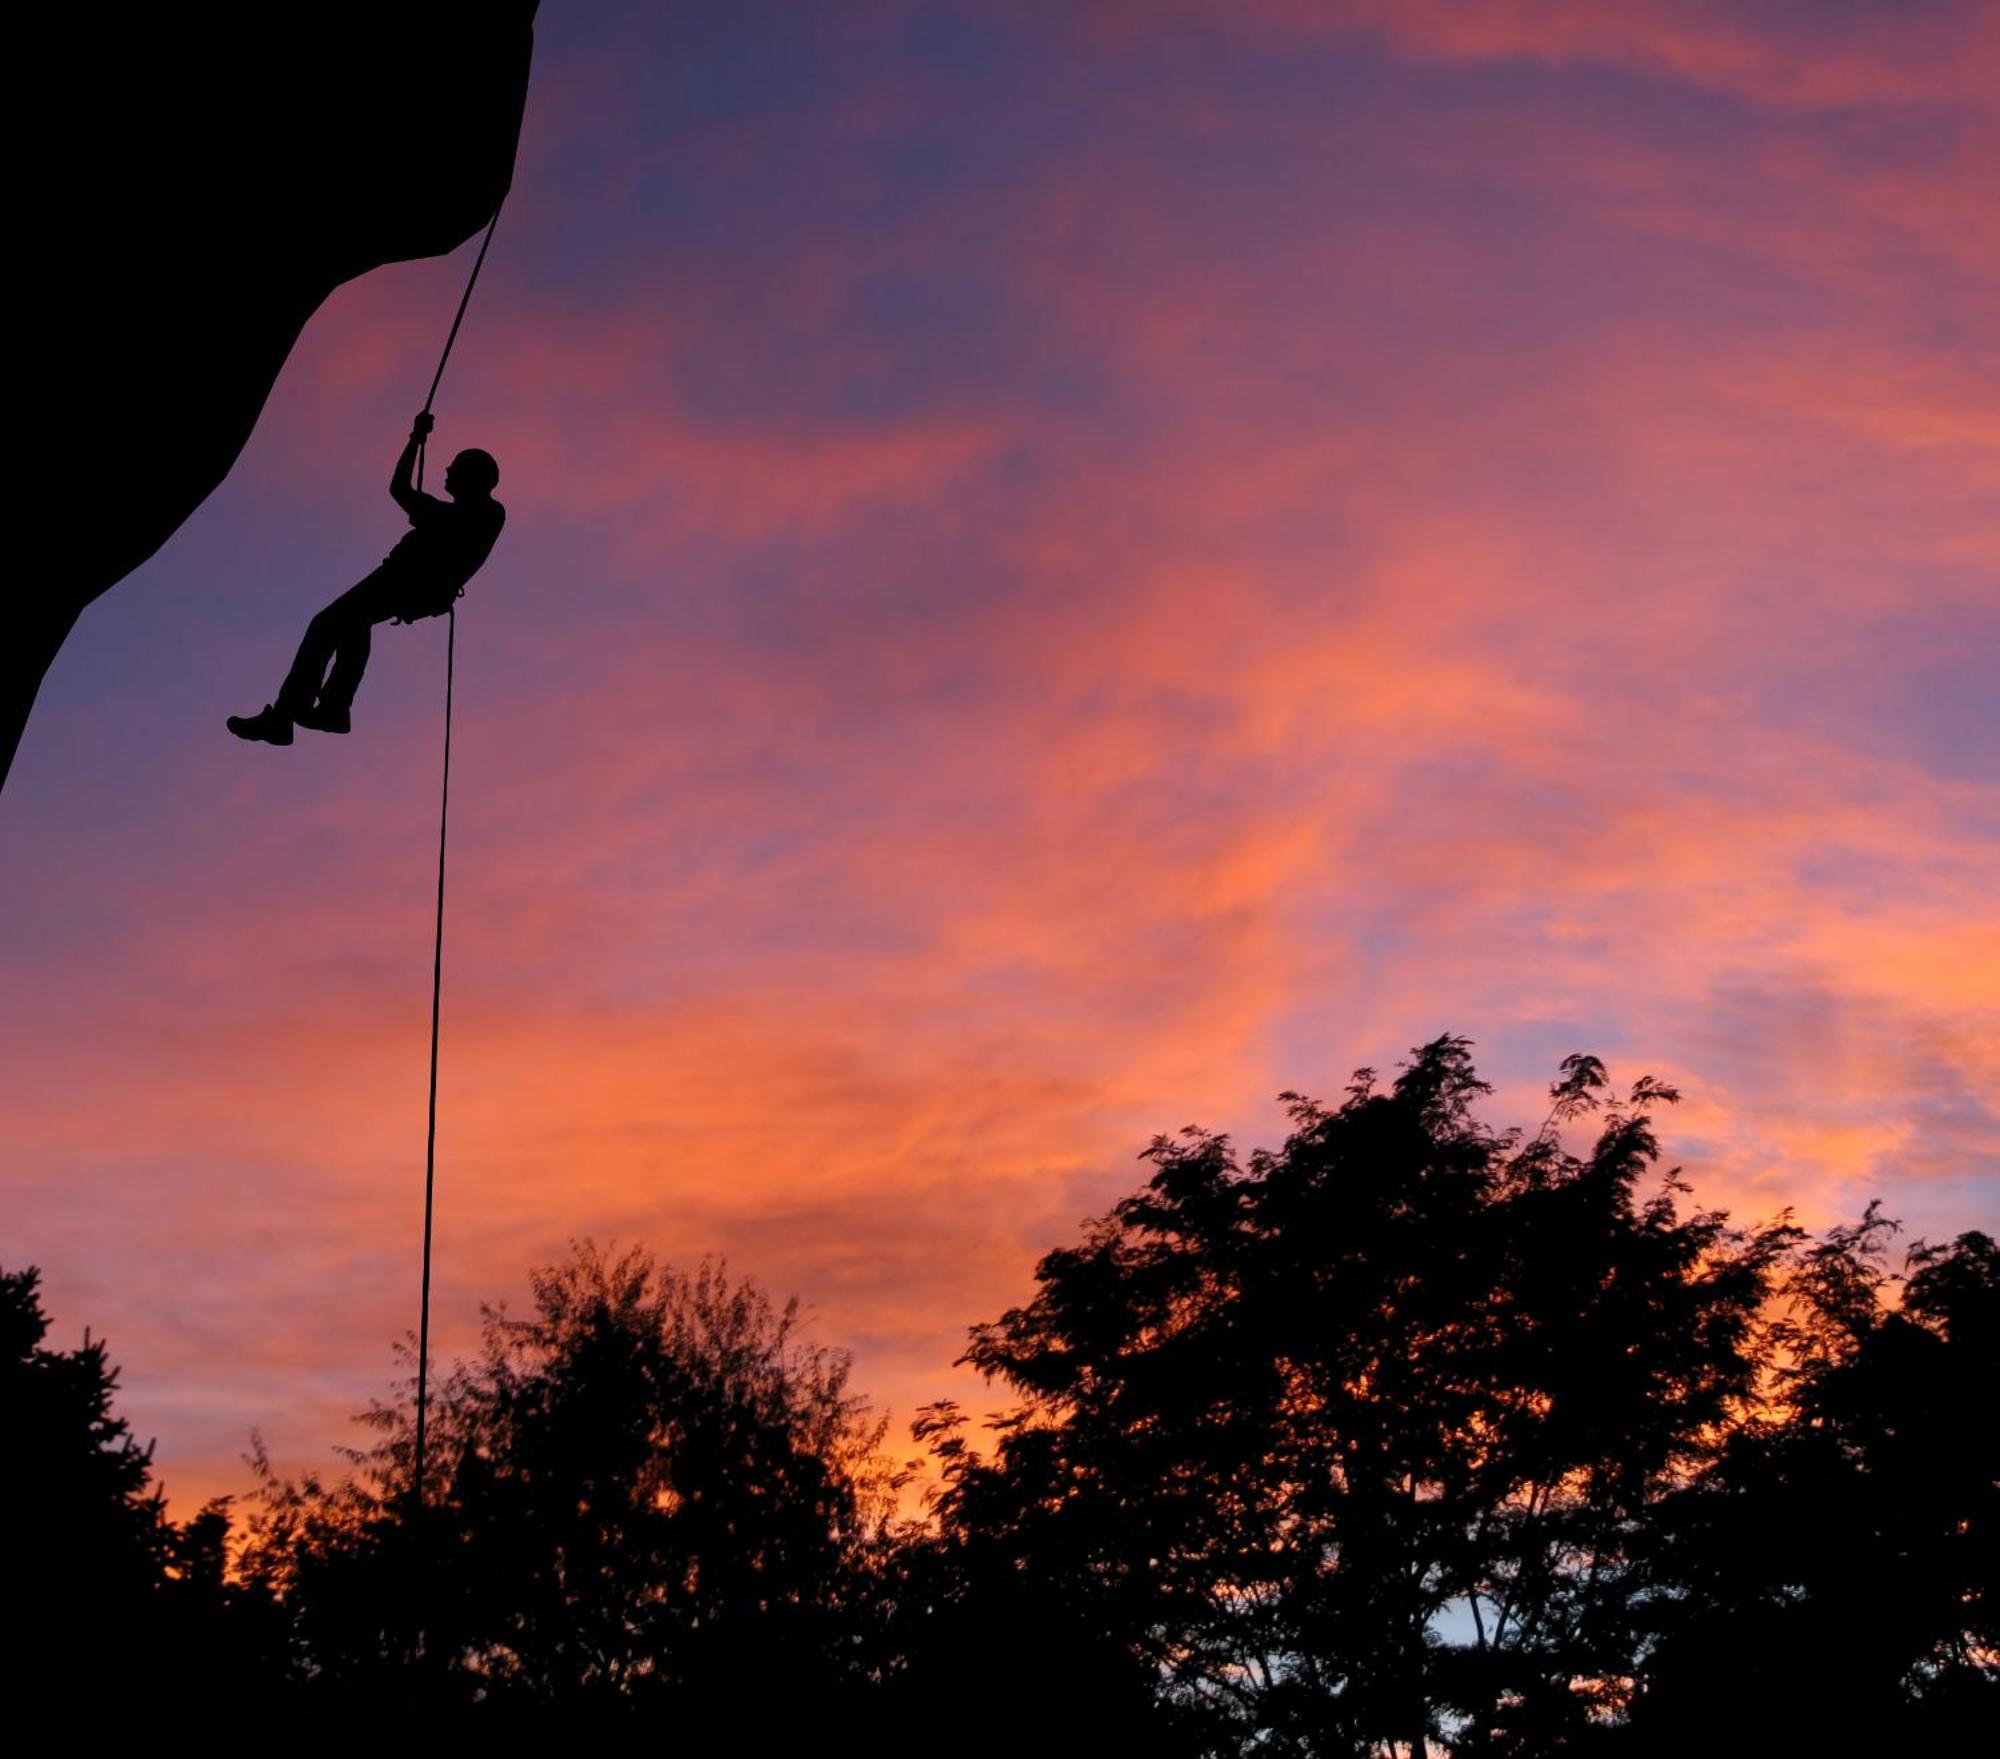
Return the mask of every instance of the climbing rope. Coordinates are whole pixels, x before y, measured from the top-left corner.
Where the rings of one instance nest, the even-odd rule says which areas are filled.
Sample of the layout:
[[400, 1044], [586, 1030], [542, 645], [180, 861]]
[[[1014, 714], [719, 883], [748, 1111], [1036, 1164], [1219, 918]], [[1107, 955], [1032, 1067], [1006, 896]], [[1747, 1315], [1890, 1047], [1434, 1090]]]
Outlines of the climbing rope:
[[435, 1178], [435, 1155], [441, 1000], [441, 971], [448, 814], [453, 682], [455, 666], [455, 606], [448, 614], [447, 668], [433, 978], [421, 1285], [418, 1388], [413, 1493], [419, 1511], [424, 1504], [427, 1421], [428, 1361]]
[[[435, 397], [493, 236], [505, 197], [504, 193], [486, 230], [463, 292], [423, 406], [423, 414], [430, 415]], [[425, 443], [420, 438], [416, 468], [416, 487], [421, 490], [424, 481]]]
[[[412, 1497], [417, 1513], [425, 1507], [428, 1394], [428, 1358], [432, 1273], [437, 1105], [441, 1004], [441, 988], [455, 644], [455, 606], [448, 611], [447, 663], [433, 972], [419, 1338], [419, 1365]], [[505, 199], [504, 194], [489, 223], [464, 289], [424, 404], [424, 414], [429, 414], [486, 255]], [[424, 475], [425, 441], [419, 439], [415, 483], [421, 489]]]

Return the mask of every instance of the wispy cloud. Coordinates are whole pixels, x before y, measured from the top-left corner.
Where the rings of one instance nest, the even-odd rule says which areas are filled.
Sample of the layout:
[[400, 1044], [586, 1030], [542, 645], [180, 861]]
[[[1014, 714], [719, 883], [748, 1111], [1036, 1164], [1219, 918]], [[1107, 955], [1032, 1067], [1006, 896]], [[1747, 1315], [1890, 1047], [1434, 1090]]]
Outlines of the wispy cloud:
[[[1279, 1087], [1317, 1088], [1445, 1028], [1472, 1032], [1514, 1113], [1572, 1048], [1679, 1081], [1690, 1097], [1667, 1127], [1707, 1199], [1827, 1220], [1878, 1194], [1931, 1232], [1993, 1220], [1996, 978], [1992, 716], [1997, 240], [1980, 220], [1994, 121], [1979, 9], [1764, 9], [1290, 6], [896, 9], [754, 45], [731, 22], [688, 36], [648, 8], [548, 23], [522, 178], [442, 407], [447, 432], [497, 452], [511, 526], [462, 618], [442, 1101], [441, 1313], [447, 1345], [571, 1235], [638, 1237], [800, 1290], [900, 1411], [948, 1386], [962, 1327], [1021, 1295], [1034, 1256], [1131, 1185], [1146, 1137], [1191, 1120], [1268, 1136]], [[421, 1153], [441, 642], [436, 626], [383, 632], [352, 737], [245, 755], [218, 722], [265, 691], [303, 617], [394, 537], [381, 483], [463, 265], [411, 264], [341, 291], [311, 327], [237, 476], [147, 572], [85, 620], [9, 787], [1, 1054], [9, 1255], [42, 1259], [62, 1322], [106, 1330], [177, 1495], [230, 1486], [252, 1422], [288, 1461], [316, 1457], [380, 1381], [410, 1313]]]

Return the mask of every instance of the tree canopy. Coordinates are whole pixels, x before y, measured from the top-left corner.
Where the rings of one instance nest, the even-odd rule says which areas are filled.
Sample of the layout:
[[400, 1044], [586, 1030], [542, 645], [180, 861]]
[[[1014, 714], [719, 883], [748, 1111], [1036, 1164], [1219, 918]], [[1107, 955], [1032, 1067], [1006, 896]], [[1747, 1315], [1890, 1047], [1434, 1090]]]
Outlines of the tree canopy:
[[[1856, 1382], [1869, 1348], [1920, 1356], [1930, 1379], [1897, 1384], [1937, 1422], [1970, 1396], [1992, 1337], [1992, 1242], [1923, 1249], [1901, 1313], [1884, 1314], [1879, 1282], [1855, 1282], [1852, 1234], [1809, 1248], [1788, 1219], [1740, 1230], [1715, 1210], [1681, 1210], [1679, 1177], [1659, 1171], [1654, 1116], [1677, 1095], [1649, 1078], [1617, 1097], [1596, 1058], [1567, 1058], [1538, 1130], [1495, 1132], [1473, 1110], [1486, 1092], [1461, 1038], [1428, 1043], [1385, 1089], [1363, 1069], [1336, 1110], [1288, 1094], [1294, 1131], [1280, 1149], [1239, 1157], [1225, 1138], [1196, 1130], [1153, 1141], [1149, 1183], [1039, 1264], [1035, 1299], [974, 1330], [966, 1360], [1019, 1395], [987, 1456], [969, 1447], [956, 1409], [936, 1407], [925, 1420], [944, 1478], [935, 1544], [956, 1564], [962, 1617], [992, 1595], [1015, 1621], [1099, 1630], [1157, 1682], [1160, 1713], [1198, 1752], [1538, 1754], [1640, 1740], [1653, 1725], [1712, 1715], [1718, 1653], [1701, 1652], [1699, 1571], [1720, 1571], [1753, 1596], [1728, 1550], [1703, 1546], [1697, 1513], [1797, 1533], [1786, 1447], [1819, 1456], [1829, 1498], [1886, 1499], [1933, 1544], [1883, 1556], [1878, 1592], [1925, 1606], [1909, 1629], [1861, 1637], [1885, 1683], [1919, 1666], [1962, 1689], [1994, 1655], [1973, 1583], [1991, 1534], [1991, 1434], [1951, 1455], [1952, 1496], [1938, 1506], [1930, 1428], [1916, 1444]], [[1821, 1625], [1794, 1607], [1795, 1578], [1771, 1558], [1797, 1644], [1810, 1648]], [[1590, 1119], [1594, 1140], [1580, 1153], [1563, 1146]]]
[[[846, 1691], [855, 1666], [847, 1626], [857, 1614], [855, 1584], [883, 1537], [894, 1490], [876, 1450], [885, 1426], [849, 1388], [849, 1358], [802, 1341], [796, 1302], [780, 1307], [714, 1262], [679, 1273], [637, 1247], [610, 1257], [588, 1244], [532, 1276], [533, 1312], [523, 1319], [489, 1308], [481, 1353], [445, 1378], [431, 1399], [428, 1484], [421, 1508], [411, 1496], [414, 1412], [407, 1397], [369, 1414], [378, 1438], [340, 1479], [280, 1480], [267, 1471], [244, 1571], [293, 1612], [306, 1682], [349, 1698], [387, 1687], [383, 1673], [419, 1672], [435, 1702], [511, 1711], [633, 1715], [650, 1707], [685, 1719], [765, 1719]], [[771, 1668], [781, 1668], [797, 1693], [773, 1701], [756, 1690]]]
[[56, 1703], [88, 1689], [103, 1691], [108, 1657], [122, 1687], [161, 1708], [202, 1702], [218, 1691], [227, 1668], [218, 1655], [249, 1651], [248, 1627], [221, 1632], [232, 1599], [224, 1581], [225, 1503], [212, 1503], [181, 1525], [167, 1518], [163, 1490], [153, 1481], [151, 1445], [141, 1445], [113, 1407], [119, 1375], [103, 1342], [87, 1333], [75, 1349], [50, 1348], [37, 1266], [0, 1274], [0, 1585], [7, 1611], [7, 1665], [19, 1684], [10, 1699]]
[[839, 1735], [1060, 1754], [1139, 1749], [1173, 1759], [1355, 1759], [1957, 1747], [1995, 1718], [2000, 1435], [1987, 1411], [2000, 1350], [2000, 1249], [1982, 1232], [1891, 1253], [1895, 1225], [1876, 1211], [1811, 1238], [1787, 1216], [1739, 1227], [1662, 1165], [1657, 1129], [1674, 1090], [1647, 1077], [1618, 1092], [1595, 1057], [1566, 1058], [1534, 1128], [1494, 1129], [1466, 1040], [1422, 1045], [1387, 1083], [1362, 1069], [1336, 1107], [1288, 1094], [1290, 1134], [1250, 1154], [1198, 1128], [1151, 1142], [1145, 1183], [1040, 1261], [1028, 1300], [971, 1330], [965, 1357], [1009, 1402], [980, 1419], [945, 1400], [916, 1416], [927, 1461], [895, 1466], [844, 1353], [809, 1341], [798, 1312], [707, 1261], [691, 1272], [587, 1245], [533, 1274], [527, 1314], [488, 1309], [481, 1349], [437, 1385], [425, 1495], [414, 1496], [411, 1389], [365, 1414], [372, 1436], [339, 1473], [283, 1479], [268, 1467], [226, 1565], [222, 1509], [175, 1528], [121, 1419], [101, 1344], [49, 1352], [33, 1273], [0, 1278], [0, 1349], [9, 1583], [36, 1633], [132, 1656], [126, 1677], [203, 1682], [321, 1719], [417, 1709], [468, 1727], [631, 1725], [758, 1752]]

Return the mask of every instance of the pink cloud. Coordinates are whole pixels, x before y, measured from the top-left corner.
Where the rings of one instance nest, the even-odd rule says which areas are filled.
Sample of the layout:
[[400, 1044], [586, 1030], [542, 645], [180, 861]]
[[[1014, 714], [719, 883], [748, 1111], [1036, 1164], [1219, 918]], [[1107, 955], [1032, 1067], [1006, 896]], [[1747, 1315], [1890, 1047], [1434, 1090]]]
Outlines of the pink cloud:
[[[1361, 30], [1378, 32], [1411, 54], [1466, 60], [1517, 59], [1558, 66], [1595, 63], [1660, 73], [1783, 109], [1809, 111], [1864, 105], [1990, 101], [1992, 72], [2000, 62], [2000, 25], [1976, 0], [1921, 7], [1846, 8], [1837, 16], [1804, 0], [1738, 7], [1697, 7], [1649, 0], [1374, 0], [1246, 0], [1227, 6], [1226, 18], [1314, 34]], [[1192, 0], [1191, 10], [1207, 10], [1207, 0]]]
[[[965, 211], [946, 194], [881, 223], [868, 205], [699, 246], [666, 231], [589, 285], [538, 286], [572, 212], [529, 179], [443, 409], [501, 455], [513, 524], [463, 619], [443, 1089], [445, 1346], [571, 1235], [642, 1237], [681, 1260], [718, 1248], [862, 1348], [861, 1380], [902, 1412], [946, 1389], [963, 1327], [1019, 1297], [1034, 1256], [1135, 1183], [1146, 1136], [1194, 1119], [1268, 1139], [1280, 1086], [1336, 1091], [1348, 1068], [1446, 1028], [1471, 1031], [1503, 1085], [1496, 1116], [1527, 1116], [1555, 1055], [1590, 1047], [1687, 1089], [1669, 1125], [1707, 1198], [1829, 1219], [1878, 1194], [1952, 1218], [1990, 1199], [1976, 1108], [2000, 1067], [1990, 893], [1993, 791], [1905, 727], [1910, 700], [1951, 692], [1992, 573], [1991, 236], [1974, 236], [1977, 130], [1853, 166], [1827, 106], [1977, 98], [1928, 25], [1885, 48], [1840, 31], [1785, 65], [1795, 34], [1666, 8], [1509, 7], [1341, 11], [1404, 48], [1380, 110], [1261, 109], [1186, 74]], [[138, 802], [129, 814], [48, 806], [9, 876], [15, 994], [1, 1031], [10, 1247], [46, 1258], [58, 1315], [108, 1331], [178, 1497], [230, 1485], [251, 1422], [292, 1462], [315, 1460], [387, 1372], [386, 1342], [409, 1323], [428, 993], [439, 630], [384, 634], [357, 734], [250, 767], [213, 724], [255, 656], [278, 657], [326, 570], [374, 560], [385, 470], [459, 268], [415, 264], [340, 292], [312, 327], [238, 479], [143, 588], [184, 609], [213, 603], [267, 527], [282, 584], [240, 599], [101, 759]], [[1420, 84], [1443, 60], [1654, 66], [1767, 107], [1725, 140], [1690, 139], [1542, 91], [1445, 104]], [[619, 157], [634, 106], [596, 64], [537, 98], [539, 126], [620, 166], [570, 199], [645, 226], [645, 175]], [[889, 82], [838, 103], [815, 176], [849, 191], [954, 104]], [[903, 339], [868, 303], [969, 258], [989, 278], [932, 378], [896, 379]], [[697, 127], [685, 162], [747, 180], [771, 145], [730, 118]], [[112, 688], [57, 712], [83, 733], [124, 713]]]

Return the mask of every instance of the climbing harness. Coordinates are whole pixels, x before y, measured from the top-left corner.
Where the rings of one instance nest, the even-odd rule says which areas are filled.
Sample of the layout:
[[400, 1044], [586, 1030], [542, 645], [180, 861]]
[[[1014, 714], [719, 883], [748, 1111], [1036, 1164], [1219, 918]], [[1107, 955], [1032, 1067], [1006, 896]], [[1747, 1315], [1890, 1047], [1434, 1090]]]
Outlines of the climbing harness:
[[[428, 1342], [430, 1319], [442, 961], [455, 642], [455, 604], [447, 608], [448, 629], [438, 870], [434, 948], [424, 1202], [417, 1403], [412, 1496], [416, 1512], [421, 1513], [425, 1505], [428, 1383]], [[429, 415], [506, 198], [504, 192], [488, 226], [460, 300], [423, 407], [423, 414]], [[421, 491], [424, 476], [425, 442], [419, 438], [415, 485]]]

